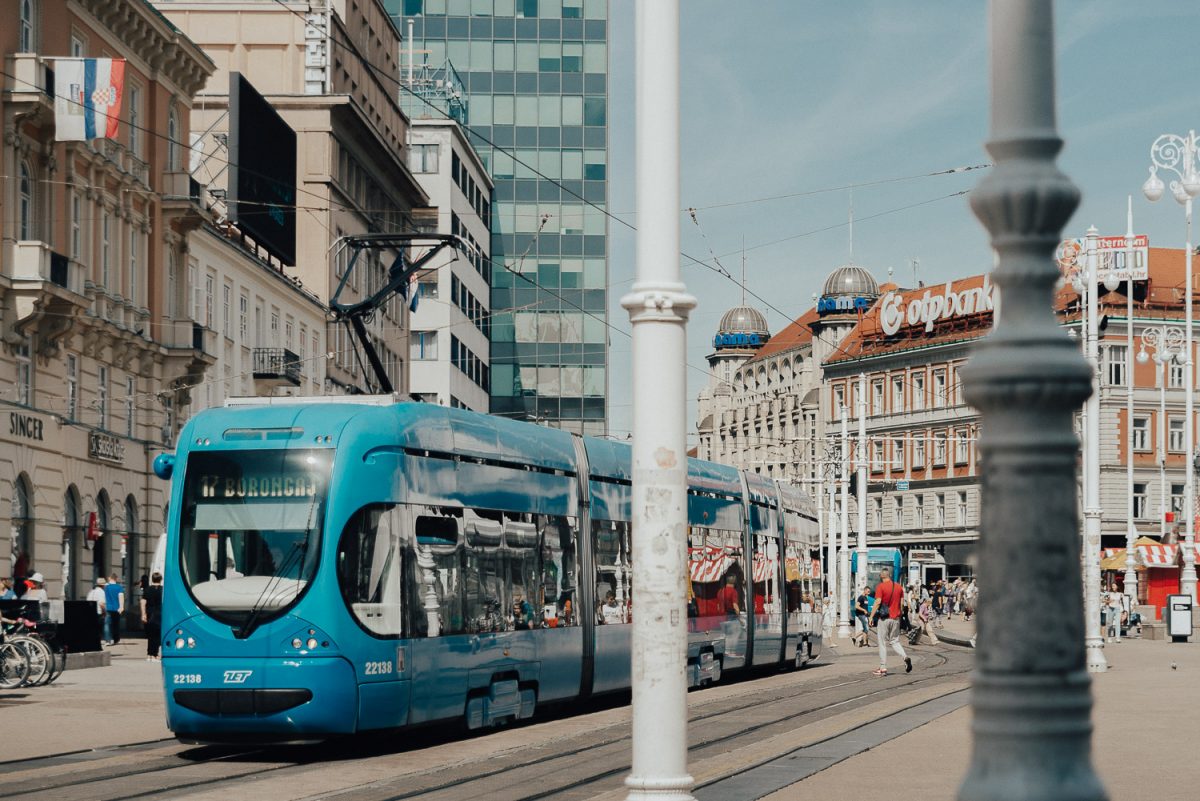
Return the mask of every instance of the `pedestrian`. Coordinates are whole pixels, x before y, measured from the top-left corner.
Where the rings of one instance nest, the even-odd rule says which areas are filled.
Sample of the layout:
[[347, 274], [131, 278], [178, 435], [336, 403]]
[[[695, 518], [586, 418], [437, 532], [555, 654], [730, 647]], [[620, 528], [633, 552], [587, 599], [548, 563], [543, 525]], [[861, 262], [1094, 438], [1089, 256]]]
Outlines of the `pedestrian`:
[[21, 597], [21, 601], [32, 602], [44, 602], [49, 600], [47, 592], [44, 587], [44, 576], [39, 572], [34, 572], [25, 582], [26, 590]]
[[13, 582], [11, 578], [0, 578], [0, 600], [15, 600], [17, 597], [13, 589]]
[[975, 612], [978, 593], [978, 588], [975, 580], [973, 577], [963, 590], [963, 603], [964, 619], [969, 621]]
[[890, 568], [884, 568], [880, 573], [880, 580], [874, 591], [875, 605], [872, 618], [877, 622], [877, 634], [880, 657], [880, 666], [873, 674], [877, 676], [887, 676], [887, 649], [890, 645], [899, 655], [904, 662], [906, 674], [912, 670], [912, 662], [904, 650], [900, 642], [900, 617], [904, 600], [904, 591], [902, 586], [892, 580]]
[[933, 615], [932, 600], [927, 596], [920, 601], [920, 604], [917, 614], [916, 630], [921, 634], [928, 637], [930, 643], [937, 644], [939, 640], [932, 628]]
[[125, 598], [124, 589], [115, 573], [111, 573], [104, 589], [105, 593], [106, 619], [105, 636], [106, 644], [111, 645], [120, 644], [120, 621], [124, 612]]
[[726, 617], [730, 619], [739, 617], [741, 611], [739, 594], [736, 585], [736, 578], [731, 572], [726, 578], [725, 585], [718, 594], [718, 604], [721, 611], [725, 613]]
[[97, 618], [98, 630], [104, 631], [106, 620], [106, 612], [105, 587], [108, 581], [102, 576], [97, 578], [95, 584], [86, 597], [86, 600], [95, 604]]
[[1115, 592], [1110, 591], [1105, 596], [1107, 609], [1106, 614], [1106, 641], [1110, 642], [1119, 643], [1121, 638], [1121, 621], [1122, 611], [1121, 596]]
[[147, 661], [158, 661], [161, 636], [162, 578], [161, 573], [155, 572], [150, 577], [149, 583], [143, 592], [140, 602], [141, 610], [141, 617], [147, 638]]
[[868, 631], [869, 625], [868, 620], [870, 612], [871, 599], [867, 588], [864, 584], [855, 600], [854, 610], [854, 616], [859, 625], [860, 631], [853, 636], [853, 640], [857, 646], [864, 647], [868, 645]]
[[599, 623], [607, 625], [620, 624], [624, 622], [621, 608], [617, 601], [614, 591], [608, 591], [606, 595], [605, 601], [600, 610], [600, 618]]

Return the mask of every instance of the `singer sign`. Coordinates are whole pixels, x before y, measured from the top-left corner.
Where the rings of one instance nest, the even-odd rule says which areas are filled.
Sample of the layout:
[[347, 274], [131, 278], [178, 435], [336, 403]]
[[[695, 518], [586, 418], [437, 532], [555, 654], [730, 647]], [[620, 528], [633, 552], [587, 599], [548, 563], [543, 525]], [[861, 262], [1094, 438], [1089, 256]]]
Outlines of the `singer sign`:
[[[1132, 248], [1127, 248], [1125, 236], [1109, 236], [1097, 237], [1097, 255], [1099, 263], [1097, 278], [1099, 283], [1130, 280], [1143, 281], [1148, 279], [1148, 250], [1149, 244], [1147, 235], [1135, 235], [1132, 240]], [[1062, 241], [1056, 252], [1056, 260], [1065, 279], [1070, 282], [1076, 273], [1086, 266], [1086, 239], [1077, 238]], [[1128, 256], [1132, 252], [1132, 266], [1128, 266]]]
[[948, 282], [940, 290], [926, 290], [921, 296], [912, 296], [906, 300], [904, 295], [896, 292], [889, 292], [880, 303], [880, 324], [885, 335], [890, 336], [898, 332], [903, 325], [914, 326], [923, 325], [926, 332], [930, 332], [937, 321], [984, 312], [993, 312], [995, 305], [990, 276], [984, 276], [981, 286], [954, 291], [952, 282]]

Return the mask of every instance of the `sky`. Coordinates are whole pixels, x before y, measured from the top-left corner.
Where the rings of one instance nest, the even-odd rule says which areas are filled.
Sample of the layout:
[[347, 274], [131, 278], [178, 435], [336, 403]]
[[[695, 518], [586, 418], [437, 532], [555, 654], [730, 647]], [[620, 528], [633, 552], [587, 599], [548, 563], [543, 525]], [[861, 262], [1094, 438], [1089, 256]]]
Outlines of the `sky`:
[[[987, 164], [988, 88], [987, 4], [979, 0], [861, 0], [837, 2], [810, 0], [681, 0], [681, 206], [696, 209], [697, 226], [685, 212], [680, 215], [682, 252], [713, 265], [713, 254], [736, 279], [740, 277], [744, 240], [746, 285], [775, 308], [748, 296], [747, 302], [765, 312], [772, 334], [809, 308], [828, 273], [850, 260], [850, 184], [884, 183], [854, 188], [853, 260], [880, 279], [912, 286], [916, 259], [919, 279], [930, 284], [987, 271], [993, 263], [987, 237], [963, 196], [987, 173], [985, 169], [928, 177], [929, 173]], [[1184, 211], [1169, 196], [1152, 205], [1140, 193], [1150, 165], [1150, 145], [1161, 134], [1200, 128], [1200, 53], [1193, 45], [1200, 26], [1200, 4], [1175, 0], [1074, 0], [1055, 4], [1058, 134], [1066, 141], [1058, 165], [1082, 191], [1082, 202], [1063, 234], [1078, 237], [1093, 223], [1103, 236], [1125, 233], [1126, 196], [1134, 194], [1134, 228], [1155, 246], [1184, 247]], [[634, 1], [610, 0], [609, 202], [614, 215], [636, 227], [634, 172]], [[632, 428], [630, 343], [628, 314], [618, 303], [633, 282], [635, 232], [610, 219], [610, 433], [622, 437]], [[688, 323], [688, 436], [695, 445], [696, 396], [708, 381], [706, 356], [723, 312], [741, 303], [741, 290], [734, 282], [681, 256], [682, 279], [699, 302]], [[747, 202], [803, 192], [806, 196]]]

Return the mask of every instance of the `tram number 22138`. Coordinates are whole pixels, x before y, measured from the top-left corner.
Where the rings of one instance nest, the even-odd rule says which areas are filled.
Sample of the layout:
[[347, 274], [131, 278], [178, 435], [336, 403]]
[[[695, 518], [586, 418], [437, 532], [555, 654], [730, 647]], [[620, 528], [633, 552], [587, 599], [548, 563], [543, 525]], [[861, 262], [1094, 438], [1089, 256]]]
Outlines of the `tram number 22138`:
[[364, 663], [364, 675], [392, 675], [394, 668], [394, 663], [388, 659], [384, 661], [368, 661]]

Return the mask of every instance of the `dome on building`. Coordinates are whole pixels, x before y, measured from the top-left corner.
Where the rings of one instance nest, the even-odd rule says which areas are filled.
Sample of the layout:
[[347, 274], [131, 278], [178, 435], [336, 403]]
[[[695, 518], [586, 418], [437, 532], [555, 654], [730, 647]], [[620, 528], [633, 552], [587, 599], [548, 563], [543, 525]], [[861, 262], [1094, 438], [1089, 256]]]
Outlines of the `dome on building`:
[[822, 294], [826, 296], [879, 296], [879, 290], [878, 282], [866, 269], [853, 264], [846, 264], [835, 269], [828, 277], [825, 282]]
[[756, 309], [748, 306], [740, 306], [731, 309], [722, 316], [717, 333], [722, 334], [759, 334], [765, 337], [770, 334], [765, 316]]

